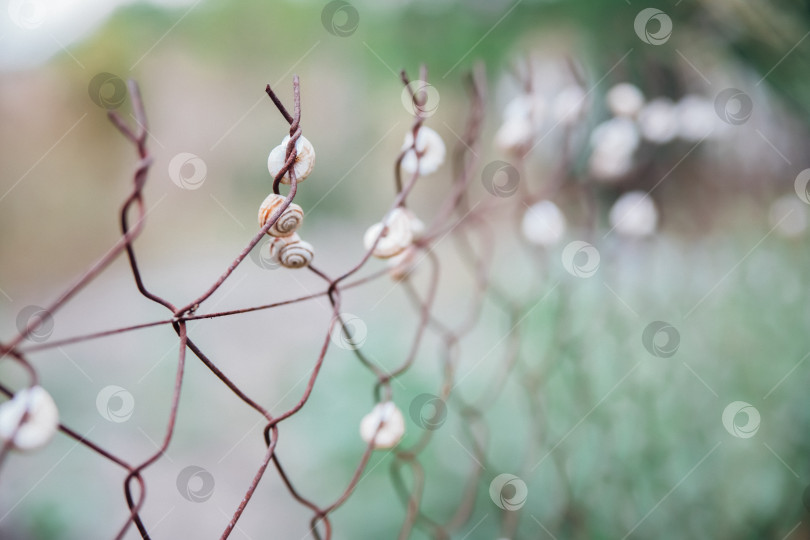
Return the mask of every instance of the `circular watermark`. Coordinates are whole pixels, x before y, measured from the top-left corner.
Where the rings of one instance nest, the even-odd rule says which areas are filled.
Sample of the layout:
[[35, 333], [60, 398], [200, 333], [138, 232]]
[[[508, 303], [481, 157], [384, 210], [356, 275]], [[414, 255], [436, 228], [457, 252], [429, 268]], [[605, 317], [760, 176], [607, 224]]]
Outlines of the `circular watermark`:
[[[644, 42], [651, 45], [661, 45], [667, 42], [672, 34], [673, 26], [671, 18], [664, 12], [656, 8], [645, 8], [638, 13], [634, 21], [635, 34]], [[654, 31], [650, 31], [652, 26]], [[653, 25], [657, 24], [657, 28]]]
[[355, 350], [360, 348], [365, 343], [367, 336], [367, 326], [361, 318], [355, 315], [348, 313], [342, 313], [334, 319], [330, 338], [335, 345], [346, 350]]
[[191, 502], [199, 503], [207, 501], [213, 494], [215, 483], [213, 475], [205, 469], [194, 465], [190, 465], [181, 470], [176, 479], [176, 484], [178, 491], [182, 497]]
[[810, 168], [801, 171], [797, 176], [794, 182], [794, 188], [796, 193], [800, 200], [807, 204], [810, 204], [810, 191], [808, 191], [808, 184], [810, 184]]
[[46, 6], [43, 2], [34, 0], [11, 0], [8, 6], [8, 11], [11, 21], [17, 26], [24, 29], [33, 29], [39, 27], [45, 20], [48, 11]]
[[272, 270], [278, 269], [281, 265], [277, 252], [274, 252], [271, 248], [274, 238], [266, 235], [250, 253], [251, 260], [259, 267], [263, 269]]
[[[739, 438], [750, 438], [754, 436], [758, 430], [760, 425], [760, 413], [754, 406], [749, 403], [742, 401], [735, 401], [726, 406], [722, 414], [722, 423], [729, 434]], [[737, 421], [741, 413], [745, 418], [745, 423], [741, 424]]]
[[21, 310], [18, 314], [16, 320], [16, 326], [19, 333], [24, 333], [30, 324], [35, 323], [38, 325], [25, 337], [30, 341], [37, 343], [41, 343], [47, 341], [53, 333], [54, 325], [54, 320], [50, 313], [42, 307], [34, 305], [29, 305]]
[[517, 169], [508, 162], [496, 160], [486, 165], [482, 171], [481, 179], [484, 187], [489, 193], [497, 197], [504, 198], [512, 196], [517, 192], [520, 181], [520, 175]]
[[432, 116], [437, 111], [440, 100], [440, 96], [438, 91], [434, 86], [423, 80], [417, 79], [409, 83], [402, 91], [401, 96], [401, 100], [404, 107], [410, 114], [426, 118]]
[[584, 241], [572, 241], [563, 249], [562, 256], [562, 262], [563, 266], [567, 272], [574, 276], [582, 278], [587, 278], [593, 276], [598, 270], [600, 263], [600, 255], [598, 250], [592, 245]]
[[343, 0], [334, 0], [325, 5], [321, 13], [321, 20], [324, 27], [329, 33], [338, 37], [347, 37], [352, 35], [358, 28], [360, 19], [357, 9], [349, 3]]
[[714, 105], [717, 116], [723, 121], [731, 125], [741, 125], [748, 121], [751, 116], [753, 109], [753, 101], [746, 93], [741, 90], [734, 88], [727, 88], [717, 94]]
[[412, 400], [409, 409], [409, 413], [412, 420], [415, 424], [423, 429], [431, 431], [439, 429], [444, 424], [447, 414], [447, 410], [446, 403], [439, 397], [435, 395], [427, 393], [423, 393]]
[[680, 336], [679, 332], [675, 327], [668, 323], [663, 321], [654, 321], [647, 325], [642, 334], [642, 342], [646, 350], [652, 355], [661, 358], [670, 358], [677, 352], [680, 342]]
[[98, 106], [107, 110], [111, 110], [116, 109], [122, 105], [126, 99], [128, 93], [126, 84], [123, 79], [114, 74], [106, 72], [102, 72], [94, 76], [90, 81], [88, 88], [88, 93], [91, 100]]
[[125, 389], [116, 385], [108, 385], [101, 390], [97, 395], [96, 402], [97, 411], [105, 420], [116, 423], [123, 423], [130, 419], [134, 411], [135, 405], [135, 401], [133, 395]]
[[519, 510], [526, 502], [528, 494], [528, 490], [526, 484], [519, 477], [507, 473], [503, 473], [494, 478], [489, 487], [489, 493], [492, 501], [500, 508], [504, 510], [513, 511]]
[[169, 164], [168, 172], [171, 179], [179, 188], [187, 190], [195, 190], [200, 188], [203, 184], [206, 178], [207, 172], [207, 167], [204, 161], [194, 153], [182, 152], [174, 156]]

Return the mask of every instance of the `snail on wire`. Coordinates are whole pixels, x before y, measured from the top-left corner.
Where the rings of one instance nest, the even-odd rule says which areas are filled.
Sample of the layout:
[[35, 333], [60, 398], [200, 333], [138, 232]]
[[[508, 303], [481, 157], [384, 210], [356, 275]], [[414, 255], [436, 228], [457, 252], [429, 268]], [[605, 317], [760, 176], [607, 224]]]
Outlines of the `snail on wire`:
[[310, 264], [314, 256], [314, 249], [311, 244], [302, 240], [298, 234], [294, 233], [288, 236], [274, 238], [271, 242], [269, 247], [270, 257], [278, 261], [283, 267], [295, 269], [305, 267]]
[[375, 449], [384, 449], [391, 448], [397, 445], [403, 437], [405, 430], [405, 423], [404, 418], [401, 412], [392, 401], [388, 401], [376, 404], [370, 413], [363, 417], [360, 424], [360, 433], [363, 440], [368, 443], [372, 443]]
[[0, 405], [0, 440], [10, 443], [13, 448], [24, 451], [37, 449], [46, 445], [57, 431], [59, 423], [59, 416], [57, 407], [49, 393], [39, 385], [24, 389], [15, 393], [12, 399]]
[[[314, 256], [314, 249], [312, 245], [302, 240], [296, 232], [301, 226], [304, 216], [303, 209], [298, 204], [290, 203], [266, 233], [273, 237], [269, 247], [270, 258], [287, 268], [304, 268], [310, 264]], [[312, 144], [304, 137], [299, 135], [295, 143], [296, 156], [291, 167], [297, 181], [303, 181], [311, 172], [314, 165], [315, 153]], [[258, 220], [260, 227], [264, 228], [276, 211], [284, 205], [286, 198], [278, 193], [270, 193], [261, 204], [258, 213]], [[291, 139], [289, 135], [283, 139], [281, 144], [273, 149], [268, 156], [268, 170], [274, 178], [280, 173], [286, 163], [287, 147]], [[291, 184], [289, 169], [281, 179], [281, 183]]]
[[[297, 183], [307, 179], [314, 166], [315, 156], [314, 146], [302, 134], [295, 143], [296, 156], [292, 167], [294, 171]], [[268, 156], [268, 170], [274, 179], [282, 169], [286, 161], [286, 150], [291, 137], [288, 135], [283, 139], [281, 144], [273, 149]], [[291, 181], [288, 170], [281, 179], [281, 183], [290, 185]]]
[[421, 175], [431, 174], [439, 168], [445, 160], [446, 148], [441, 136], [434, 130], [426, 126], [421, 126], [418, 130], [415, 140], [411, 130], [406, 135], [402, 149], [406, 151], [401, 163], [402, 169], [409, 173], [417, 172]]
[[371, 254], [378, 258], [389, 258], [399, 254], [412, 245], [413, 241], [419, 239], [424, 233], [425, 228], [424, 223], [420, 220], [410, 211], [400, 206], [391, 211], [385, 220], [369, 227], [364, 235], [364, 245], [367, 250], [373, 249]]
[[[284, 237], [289, 236], [295, 233], [303, 222], [304, 213], [301, 207], [295, 203], [291, 203], [285, 210], [274, 224], [268, 229], [267, 234], [276, 237]], [[283, 205], [285, 201], [285, 196], [272, 193], [265, 198], [259, 209], [258, 218], [260, 227], [264, 227], [267, 222], [270, 218], [275, 210]]]

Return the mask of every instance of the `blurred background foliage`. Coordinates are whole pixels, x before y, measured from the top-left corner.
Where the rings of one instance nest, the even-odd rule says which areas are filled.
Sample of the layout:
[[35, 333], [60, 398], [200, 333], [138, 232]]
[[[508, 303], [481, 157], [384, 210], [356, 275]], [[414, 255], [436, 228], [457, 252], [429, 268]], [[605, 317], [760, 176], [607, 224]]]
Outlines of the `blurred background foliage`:
[[[268, 81], [289, 104], [292, 73], [301, 76], [304, 131], [319, 152], [315, 169], [296, 197], [309, 215], [302, 234], [316, 246], [318, 266], [335, 275], [361, 258], [364, 228], [378, 220], [392, 199], [392, 164], [411, 119], [401, 104], [400, 68], [414, 77], [423, 62], [442, 100], [429, 124], [454, 146], [468, 111], [464, 75], [481, 60], [490, 86], [481, 162], [511, 158], [492, 144], [505, 105], [517, 94], [527, 64], [569, 82], [571, 65], [592, 102], [571, 155], [571, 174], [555, 199], [570, 221], [566, 240], [588, 237], [603, 254], [598, 275], [586, 281], [571, 277], [559, 264], [562, 248], [527, 247], [513, 218], [525, 209], [505, 206], [491, 215], [498, 239], [493, 278], [526, 312], [520, 326], [520, 360], [500, 399], [482, 412], [489, 442], [474, 513], [453, 538], [498, 538], [510, 520], [518, 519], [515, 538], [810, 538], [807, 522], [810, 415], [806, 397], [810, 322], [804, 204], [788, 206], [802, 225], [785, 235], [771, 203], [783, 196], [795, 197], [793, 180], [806, 165], [810, 111], [810, 3], [803, 1], [686, 0], [654, 4], [673, 19], [673, 36], [660, 47], [643, 43], [632, 28], [637, 12], [653, 3], [585, 1], [353, 1], [360, 18], [356, 31], [343, 38], [328, 33], [320, 20], [325, 1], [128, 3], [79, 36], [54, 19], [28, 31], [3, 20], [0, 90], [0, 321], [8, 337], [23, 306], [45, 304], [117, 239], [117, 213], [136, 158], [88, 95], [89, 81], [101, 71], [139, 80], [150, 120], [155, 161], [146, 191], [151, 209], [147, 228], [137, 245], [148, 284], [181, 303], [211, 283], [253, 233], [256, 207], [271, 188], [264, 159], [285, 133], [285, 125], [263, 92]], [[264, 453], [254, 418], [197, 363], [190, 360], [176, 437], [168, 455], [145, 475], [150, 490], [143, 516], [158, 538], [213, 537], [222, 529]], [[65, 423], [132, 460], [151, 452], [165, 424], [177, 343], [170, 329], [157, 328], [31, 356]], [[126, 515], [119, 470], [61, 436], [39, 454], [15, 456], [0, 473], [0, 535], [4, 538], [91, 538], [112, 536]], [[611, 86], [626, 80], [652, 98], [699, 94], [713, 101], [722, 88], [738, 87], [754, 101], [750, 122], [728, 127], [721, 141], [644, 146], [639, 166], [618, 181], [595, 184], [588, 175], [589, 133], [609, 116], [604, 97]], [[278, 413], [296, 403], [330, 318], [323, 301], [203, 323], [190, 334], [249, 393]], [[278, 453], [301, 491], [322, 504], [340, 495], [363, 449], [356, 425], [373, 404], [372, 379], [346, 350], [331, 351], [310, 404], [283, 425]], [[496, 299], [489, 298], [475, 331], [459, 350], [461, 385], [448, 403], [449, 416], [424, 454], [426, 514], [439, 522], [451, 518], [473, 465], [466, 407], [485, 393], [507, 351], [500, 338], [513, 326]], [[120, 262], [55, 318], [53, 339], [161, 318], [164, 313], [137, 295], [125, 264]], [[395, 538], [406, 512], [391, 483], [391, 456], [377, 452], [356, 492], [334, 515], [335, 538]], [[385, 281], [347, 294], [343, 306], [368, 322], [365, 351], [386, 367], [398, 365], [413, 336], [408, 298]], [[302, 538], [307, 532], [308, 512], [290, 498], [277, 476], [269, 472], [240, 524], [246, 537]], [[210, 306], [225, 309], [279, 300], [321, 288], [313, 276], [269, 271], [245, 263]], [[607, 236], [609, 207], [621, 192], [652, 189], [660, 212], [660, 233], [643, 241]], [[441, 368], [440, 339], [430, 335], [394, 395], [408, 422], [405, 446], [422, 434], [406, 412], [411, 399], [424, 392], [437, 393]], [[444, 267], [437, 316], [456, 324], [465, 312], [473, 282], [453, 246], [441, 246]], [[136, 412], [128, 423], [112, 424], [98, 418], [94, 396], [108, 383], [125, 387], [136, 397]], [[520, 183], [536, 190], [547, 185], [563, 153], [556, 134], [529, 155]], [[489, 500], [489, 481], [503, 471], [524, 479], [530, 496], [518, 515], [502, 511]], [[215, 495], [203, 505], [187, 502], [174, 486], [178, 471], [188, 464], [202, 465], [216, 477]], [[752, 403], [762, 414], [761, 430], [751, 439], [733, 438], [721, 424], [722, 408], [736, 399]], [[207, 163], [206, 183], [196, 191], [181, 190], [169, 180], [168, 163], [178, 152], [194, 152]], [[668, 321], [680, 331], [680, 349], [670, 359], [654, 358], [641, 344], [642, 331], [654, 320]], [[449, 184], [449, 171], [419, 183], [410, 204], [429, 222]], [[589, 229], [581, 195], [585, 184], [595, 200], [596, 230]], [[26, 47], [54, 49], [46, 61], [28, 60]], [[1, 365], [0, 376], [9, 384], [25, 380], [11, 366]], [[477, 180], [471, 188], [474, 201], [492, 198]], [[432, 538], [430, 527], [421, 522], [410, 538]], [[101, 6], [86, 3], [87, 17]]]

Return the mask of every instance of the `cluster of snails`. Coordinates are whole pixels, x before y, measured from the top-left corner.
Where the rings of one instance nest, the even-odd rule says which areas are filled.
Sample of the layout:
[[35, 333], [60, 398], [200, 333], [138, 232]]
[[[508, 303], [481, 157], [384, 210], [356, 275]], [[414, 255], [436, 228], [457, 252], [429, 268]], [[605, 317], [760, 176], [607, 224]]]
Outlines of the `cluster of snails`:
[[36, 450], [46, 445], [57, 431], [59, 424], [59, 415], [57, 407], [49, 393], [39, 385], [16, 392], [12, 399], [0, 405], [0, 441], [14, 449], [24, 451]]
[[[408, 276], [413, 268], [417, 251], [414, 243], [424, 236], [425, 225], [413, 212], [402, 206], [397, 206], [382, 221], [369, 227], [364, 236], [364, 246], [375, 257], [388, 260], [389, 272], [392, 278], [400, 280]], [[401, 161], [401, 167], [406, 173], [425, 175], [436, 171], [444, 161], [446, 150], [442, 139], [433, 129], [420, 125], [415, 138], [411, 130], [407, 133], [402, 149], [405, 152]]]
[[[314, 254], [313, 246], [301, 239], [297, 232], [303, 221], [304, 214], [302, 208], [297, 204], [291, 202], [267, 232], [273, 239], [270, 244], [270, 256], [284, 267], [291, 268], [300, 268], [308, 266], [312, 261]], [[304, 136], [300, 136], [295, 144], [296, 156], [291, 168], [294, 173], [297, 182], [303, 181], [311, 172], [314, 165], [315, 155], [313, 146]], [[280, 194], [272, 193], [265, 198], [259, 209], [258, 220], [260, 227], [264, 227], [273, 215], [284, 203], [286, 198]], [[286, 160], [286, 150], [290, 140], [289, 134], [270, 153], [267, 162], [269, 173], [275, 178], [284, 167]], [[291, 179], [288, 170], [280, 180], [284, 184], [291, 184]]]
[[[363, 240], [365, 248], [375, 257], [388, 260], [389, 273], [394, 280], [401, 280], [409, 276], [416, 262], [417, 247], [415, 243], [424, 236], [426, 228], [423, 222], [410, 210], [401, 205], [388, 212], [382, 221], [369, 227], [365, 233]], [[411, 130], [407, 133], [402, 149], [404, 153], [400, 162], [401, 169], [409, 174], [425, 175], [435, 172], [444, 161], [446, 152], [443, 140], [434, 130], [420, 125], [415, 135]], [[387, 449], [396, 446], [405, 434], [405, 422], [402, 413], [391, 400], [376, 404], [370, 413], [363, 417], [360, 424], [360, 437], [376, 449]]]

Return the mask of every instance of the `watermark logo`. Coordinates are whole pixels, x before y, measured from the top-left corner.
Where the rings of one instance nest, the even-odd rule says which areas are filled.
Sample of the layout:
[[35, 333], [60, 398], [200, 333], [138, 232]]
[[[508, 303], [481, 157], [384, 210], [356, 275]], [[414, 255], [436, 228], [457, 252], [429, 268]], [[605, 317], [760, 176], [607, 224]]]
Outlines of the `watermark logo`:
[[19, 333], [23, 334], [31, 323], [39, 323], [25, 338], [36, 343], [41, 343], [47, 341], [53, 333], [54, 327], [54, 320], [50, 313], [42, 307], [34, 305], [29, 305], [21, 310], [18, 314], [16, 320], [16, 326]]
[[642, 336], [642, 342], [646, 350], [654, 356], [662, 358], [670, 358], [677, 352], [680, 342], [680, 335], [677, 329], [668, 323], [663, 321], [654, 321], [645, 327]]
[[88, 93], [91, 100], [98, 106], [107, 110], [111, 110], [116, 109], [122, 105], [126, 99], [127, 95], [127, 89], [126, 84], [121, 78], [114, 74], [106, 72], [102, 72], [94, 76], [91, 80], [88, 86]]
[[498, 507], [504, 510], [513, 511], [519, 510], [526, 502], [528, 494], [528, 490], [526, 484], [519, 477], [507, 473], [503, 473], [494, 478], [489, 487], [489, 493], [492, 500]]
[[8, 6], [8, 12], [12, 22], [19, 27], [25, 29], [34, 29], [40, 26], [44, 21], [47, 15], [48, 10], [43, 2], [34, 0], [11, 0]]
[[651, 45], [661, 45], [667, 42], [672, 34], [673, 26], [671, 18], [664, 12], [656, 8], [647, 8], [640, 11], [637, 15], [634, 21], [635, 34], [644, 42]]
[[341, 0], [333, 0], [324, 7], [321, 13], [321, 20], [324, 27], [329, 33], [338, 37], [347, 37], [352, 35], [358, 28], [360, 19], [357, 9], [348, 2]]
[[97, 395], [96, 402], [97, 411], [105, 420], [116, 423], [123, 423], [130, 419], [134, 411], [135, 405], [135, 401], [133, 395], [125, 389], [119, 386], [113, 385], [105, 386]]
[[447, 410], [446, 403], [439, 397], [435, 395], [427, 393], [423, 393], [412, 400], [409, 409], [409, 413], [412, 420], [415, 424], [423, 429], [431, 431], [439, 429], [444, 424], [447, 414]]
[[251, 259], [257, 266], [263, 269], [274, 270], [282, 266], [278, 257], [278, 253], [271, 250], [271, 246], [275, 238], [268, 235], [266, 235], [250, 253]]
[[177, 477], [176, 484], [178, 491], [182, 497], [191, 502], [199, 503], [207, 501], [213, 494], [215, 483], [213, 475], [205, 469], [194, 465], [190, 465], [181, 470]]
[[586, 278], [593, 276], [598, 270], [600, 263], [600, 255], [598, 250], [592, 245], [584, 241], [573, 241], [564, 248], [562, 255], [562, 264], [566, 271], [575, 277]]
[[206, 178], [207, 172], [207, 167], [204, 161], [199, 157], [193, 153], [184, 152], [176, 154], [169, 163], [168, 172], [171, 179], [176, 185], [182, 189], [189, 190], [195, 190], [200, 188], [203, 184]]
[[[760, 412], [752, 405], [743, 401], [734, 401], [725, 408], [722, 414], [722, 422], [726, 430], [735, 437], [747, 439], [753, 437], [759, 429], [760, 421]], [[741, 418], [744, 423], [740, 423]]]
[[401, 100], [403, 105], [407, 112], [415, 116], [420, 116], [424, 118], [430, 117], [437, 111], [440, 100], [440, 96], [438, 90], [432, 85], [425, 81], [418, 79], [410, 82], [402, 91]]
[[715, 99], [715, 109], [716, 113], [721, 120], [731, 125], [741, 125], [748, 121], [751, 116], [753, 109], [753, 102], [749, 96], [744, 92], [735, 88], [728, 88], [718, 93]]
[[367, 326], [361, 318], [355, 315], [348, 313], [342, 313], [334, 319], [332, 329], [330, 336], [333, 343], [340, 348], [347, 350], [355, 350], [360, 348], [365, 343], [367, 336]]
[[482, 171], [481, 181], [484, 187], [489, 193], [497, 197], [504, 198], [512, 196], [517, 192], [520, 181], [520, 175], [518, 170], [508, 162], [496, 160], [486, 165]]
[[800, 200], [807, 204], [810, 204], [810, 193], [808, 190], [808, 184], [810, 184], [810, 168], [801, 171], [797, 176], [794, 182], [794, 188], [796, 193]]

